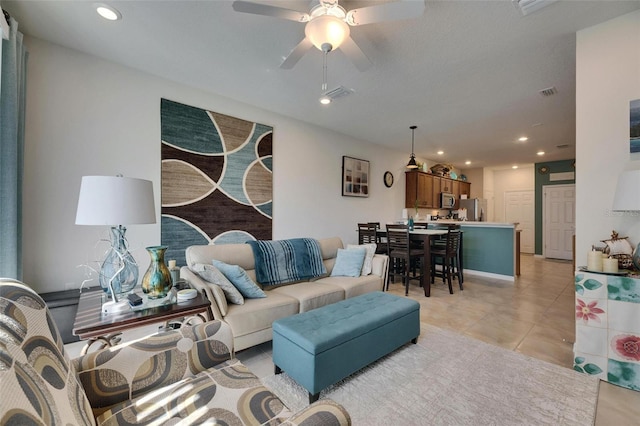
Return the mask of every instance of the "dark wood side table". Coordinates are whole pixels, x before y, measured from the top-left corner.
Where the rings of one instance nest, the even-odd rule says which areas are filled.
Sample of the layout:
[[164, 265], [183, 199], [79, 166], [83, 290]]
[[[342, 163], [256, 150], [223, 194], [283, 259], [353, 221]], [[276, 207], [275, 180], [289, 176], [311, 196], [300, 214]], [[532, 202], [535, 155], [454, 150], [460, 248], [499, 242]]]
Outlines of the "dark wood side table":
[[143, 306], [122, 313], [102, 314], [102, 304], [104, 292], [99, 286], [82, 292], [79, 301], [72, 333], [83, 340], [89, 340], [81, 352], [82, 356], [87, 353], [90, 346], [98, 341], [107, 346], [111, 346], [120, 340], [116, 338], [122, 331], [158, 322], [163, 322], [167, 324], [172, 320], [185, 318], [184, 323], [189, 323], [196, 319], [204, 322], [211, 318], [210, 303], [203, 294], [199, 294], [192, 300], [161, 304], [159, 300], [147, 302], [146, 297]]

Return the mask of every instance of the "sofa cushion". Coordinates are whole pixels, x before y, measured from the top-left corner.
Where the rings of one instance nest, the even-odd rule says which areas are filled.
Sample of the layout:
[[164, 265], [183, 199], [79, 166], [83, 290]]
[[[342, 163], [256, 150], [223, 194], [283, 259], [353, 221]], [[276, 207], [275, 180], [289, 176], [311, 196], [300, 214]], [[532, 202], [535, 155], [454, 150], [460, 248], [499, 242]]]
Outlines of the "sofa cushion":
[[351, 249], [364, 248], [366, 251], [365, 258], [362, 266], [361, 275], [368, 275], [372, 273], [372, 267], [373, 257], [376, 253], [377, 245], [376, 243], [366, 244], [358, 245], [348, 244], [346, 249]]
[[307, 282], [290, 285], [273, 290], [270, 294], [275, 293], [289, 296], [298, 300], [300, 304], [299, 312], [306, 312], [316, 308], [340, 301], [345, 299], [345, 293], [342, 287], [319, 281]]
[[214, 259], [230, 264], [237, 265], [244, 269], [249, 277], [255, 281], [255, 262], [251, 246], [244, 244], [220, 244], [198, 245], [190, 246], [186, 249], [185, 254], [187, 265], [192, 265], [198, 263], [204, 263], [211, 264], [211, 260]]
[[244, 269], [237, 265], [232, 265], [213, 259], [213, 265], [221, 271], [225, 276], [238, 290], [245, 298], [264, 298], [267, 296], [248, 275]]
[[295, 299], [286, 295], [269, 292], [268, 297], [257, 299], [246, 299], [244, 305], [229, 305], [227, 314], [224, 319], [231, 327], [233, 332], [234, 338], [256, 332], [271, 328], [272, 321], [299, 313], [299, 302]]
[[346, 299], [364, 294], [375, 291], [382, 291], [384, 283], [384, 278], [374, 274], [371, 275], [355, 277], [326, 277], [315, 282], [315, 284], [323, 283], [342, 288]]
[[192, 271], [196, 273], [203, 279], [209, 283], [212, 283], [221, 288], [224, 293], [226, 300], [234, 304], [244, 304], [244, 299], [242, 295], [238, 290], [226, 277], [219, 269], [212, 265], [198, 263], [200, 264], [195, 264], [189, 267]]
[[265, 424], [274, 419], [274, 424], [281, 423], [277, 420], [291, 416], [290, 412], [279, 399], [263, 386], [259, 379], [237, 360], [234, 359], [188, 379], [183, 380], [155, 391], [153, 399], [145, 402], [138, 401], [144, 397], [113, 407], [97, 419], [103, 425], [118, 425], [136, 423], [155, 423], [176, 422], [181, 419], [189, 424], [201, 424], [214, 419], [216, 424]]
[[360, 276], [366, 252], [365, 248], [357, 249], [339, 249], [337, 253], [336, 262], [330, 276], [342, 276], [355, 277]]

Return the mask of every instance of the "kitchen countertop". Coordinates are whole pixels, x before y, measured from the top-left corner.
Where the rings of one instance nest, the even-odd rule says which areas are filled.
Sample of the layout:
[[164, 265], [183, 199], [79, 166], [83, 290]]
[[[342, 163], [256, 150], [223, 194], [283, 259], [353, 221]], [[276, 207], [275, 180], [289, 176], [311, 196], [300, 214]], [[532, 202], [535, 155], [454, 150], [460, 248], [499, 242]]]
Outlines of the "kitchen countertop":
[[437, 225], [438, 224], [458, 224], [462, 226], [486, 227], [503, 228], [515, 228], [519, 223], [492, 222], [467, 221], [451, 220], [444, 219], [440, 220], [433, 220], [423, 221], [418, 219], [414, 222], [419, 223], [425, 223]]

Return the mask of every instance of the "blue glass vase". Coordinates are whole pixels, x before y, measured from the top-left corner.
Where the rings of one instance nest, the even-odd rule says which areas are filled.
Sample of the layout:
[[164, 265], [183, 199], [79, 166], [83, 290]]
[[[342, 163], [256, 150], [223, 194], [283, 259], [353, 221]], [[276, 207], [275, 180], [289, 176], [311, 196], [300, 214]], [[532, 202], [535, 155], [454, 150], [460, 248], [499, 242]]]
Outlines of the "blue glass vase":
[[141, 286], [144, 293], [151, 299], [163, 298], [167, 296], [172, 287], [172, 282], [170, 272], [164, 260], [165, 253], [168, 247], [166, 246], [152, 246], [146, 248], [151, 258], [151, 262], [143, 277]]
[[126, 228], [121, 226], [111, 228], [111, 247], [102, 265], [99, 277], [99, 282], [102, 288], [107, 294], [112, 294], [109, 285], [111, 281], [115, 294], [122, 294], [130, 292], [137, 285], [139, 274], [138, 265], [128, 249], [128, 245], [125, 236]]
[[408, 222], [408, 226], [410, 231], [413, 231], [414, 229], [414, 220], [412, 216], [410, 216]]

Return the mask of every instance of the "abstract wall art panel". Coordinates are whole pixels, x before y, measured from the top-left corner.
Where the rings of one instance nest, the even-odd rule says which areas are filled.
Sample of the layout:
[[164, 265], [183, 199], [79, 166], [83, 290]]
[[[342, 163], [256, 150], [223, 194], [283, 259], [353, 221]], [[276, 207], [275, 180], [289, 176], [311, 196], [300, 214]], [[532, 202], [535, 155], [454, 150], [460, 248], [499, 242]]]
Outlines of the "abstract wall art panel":
[[272, 127], [167, 100], [161, 99], [161, 157], [162, 161], [161, 174], [162, 201], [161, 242], [169, 247], [164, 259], [176, 259], [178, 265], [185, 265], [185, 248], [191, 245], [202, 244], [243, 243], [249, 240], [272, 239], [272, 174], [273, 168]]
[[[630, 100], [630, 151], [631, 155], [640, 153], [640, 99]], [[635, 157], [632, 156], [632, 159], [637, 159], [637, 156]]]

